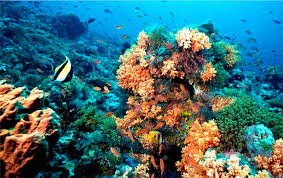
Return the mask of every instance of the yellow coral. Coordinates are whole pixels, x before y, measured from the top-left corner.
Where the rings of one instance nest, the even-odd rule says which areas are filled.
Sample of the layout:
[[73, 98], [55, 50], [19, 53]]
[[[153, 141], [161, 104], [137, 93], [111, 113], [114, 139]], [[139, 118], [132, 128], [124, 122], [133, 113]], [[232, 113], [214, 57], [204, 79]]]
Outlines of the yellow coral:
[[202, 81], [207, 82], [212, 80], [216, 75], [217, 71], [216, 71], [214, 67], [213, 69], [211, 62], [209, 62], [209, 63], [205, 65], [205, 70], [203, 74], [201, 76]]

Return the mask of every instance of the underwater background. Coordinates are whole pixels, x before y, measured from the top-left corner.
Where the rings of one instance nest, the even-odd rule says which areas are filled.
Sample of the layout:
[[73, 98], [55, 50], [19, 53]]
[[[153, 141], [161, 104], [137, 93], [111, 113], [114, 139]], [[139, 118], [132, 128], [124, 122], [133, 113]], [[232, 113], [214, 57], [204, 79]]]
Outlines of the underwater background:
[[0, 1], [0, 155], [1, 177], [152, 177], [254, 177], [258, 178], [275, 177], [283, 177], [283, 50], [283, 1], [162, 1]]

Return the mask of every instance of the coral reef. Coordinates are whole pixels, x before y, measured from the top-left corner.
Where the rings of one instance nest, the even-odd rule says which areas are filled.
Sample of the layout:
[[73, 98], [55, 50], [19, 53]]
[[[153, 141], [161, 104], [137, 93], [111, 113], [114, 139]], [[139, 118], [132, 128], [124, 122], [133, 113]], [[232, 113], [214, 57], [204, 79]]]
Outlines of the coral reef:
[[282, 139], [278, 139], [273, 146], [272, 156], [270, 157], [263, 157], [259, 155], [254, 158], [254, 160], [257, 164], [259, 169], [265, 169], [270, 170], [273, 174], [274, 175], [279, 177], [282, 176], [283, 172], [283, 151], [282, 153], [283, 147], [283, 141]]
[[210, 148], [218, 146], [219, 142], [220, 135], [216, 124], [214, 121], [204, 122], [201, 126], [198, 121], [197, 121], [192, 124], [192, 128], [189, 131], [184, 142], [186, 145], [182, 150], [182, 160], [177, 162], [176, 165], [179, 171], [182, 171], [182, 176], [185, 177], [200, 176], [200, 177], [204, 176], [201, 167], [199, 163], [203, 158], [203, 156], [205, 152], [208, 148]]
[[0, 117], [1, 131], [1, 145], [0, 158], [5, 163], [2, 165], [5, 169], [4, 177], [19, 176], [34, 176], [40, 170], [48, 156], [48, 153], [57, 141], [58, 137], [58, 133], [60, 130], [59, 116], [50, 108], [44, 108], [39, 110], [45, 102], [45, 98], [49, 95], [36, 88], [31, 91], [29, 96], [20, 96], [24, 91], [25, 87], [15, 88], [11, 85], [0, 85], [0, 107], [3, 112]]

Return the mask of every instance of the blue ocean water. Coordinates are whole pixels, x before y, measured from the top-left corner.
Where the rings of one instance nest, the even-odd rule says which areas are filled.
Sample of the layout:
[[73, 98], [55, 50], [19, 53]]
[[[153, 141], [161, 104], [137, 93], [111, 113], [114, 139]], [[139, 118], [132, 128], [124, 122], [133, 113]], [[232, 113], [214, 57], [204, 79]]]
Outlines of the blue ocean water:
[[[138, 177], [205, 177], [261, 175], [267, 177], [281, 177], [283, 173], [282, 169], [276, 169], [271, 165], [283, 166], [279, 160], [282, 156], [283, 140], [283, 1], [122, 1], [0, 1], [0, 155], [1, 177]], [[239, 166], [241, 175], [233, 172], [233, 166]], [[220, 167], [213, 167], [217, 161]]]
[[[225, 1], [95, 1], [97, 2], [89, 1], [64, 1], [54, 2], [41, 2], [41, 8], [49, 14], [54, 15], [57, 13], [64, 13], [68, 12], [77, 14], [83, 20], [87, 20], [94, 17], [97, 21], [89, 26], [89, 31], [94, 31], [113, 38], [119, 42], [122, 35], [127, 34], [133, 42], [137, 34], [148, 26], [156, 24], [166, 25], [169, 30], [181, 28], [189, 24], [199, 24], [210, 20], [214, 23], [216, 28], [222, 35], [231, 37], [236, 43], [240, 43], [249, 48], [255, 46], [261, 50], [261, 57], [266, 65], [282, 65], [282, 43], [280, 39], [283, 37], [282, 24], [277, 24], [272, 20], [277, 20], [282, 23], [282, 12], [283, 5], [281, 1], [233, 1], [229, 2]], [[118, 25], [123, 25], [126, 27], [119, 31], [114, 28]], [[256, 43], [248, 43], [247, 40], [251, 37], [256, 39]], [[103, 9], [108, 9], [113, 13], [105, 13]], [[249, 30], [252, 34], [247, 34], [245, 30]], [[247, 20], [243, 23], [241, 19]]]

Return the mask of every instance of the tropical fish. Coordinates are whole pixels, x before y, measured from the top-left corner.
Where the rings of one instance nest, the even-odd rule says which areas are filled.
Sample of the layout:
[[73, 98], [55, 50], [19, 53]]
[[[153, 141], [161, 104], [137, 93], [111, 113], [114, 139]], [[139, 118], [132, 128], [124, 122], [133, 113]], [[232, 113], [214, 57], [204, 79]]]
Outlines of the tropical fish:
[[113, 85], [109, 82], [105, 84], [107, 84], [107, 85], [111, 87]]
[[101, 91], [101, 88], [99, 87], [93, 87], [93, 89], [97, 91]]
[[156, 130], [164, 126], [164, 123], [162, 122], [160, 122], [157, 124], [156, 125], [153, 129]]
[[135, 142], [134, 138], [131, 132], [129, 130], [127, 133], [133, 144]]
[[61, 92], [64, 98], [65, 98], [66, 94], [66, 91], [63, 89], [61, 89]]
[[249, 30], [245, 30], [245, 34], [246, 32], [249, 36], [251, 33]]
[[273, 20], [273, 22], [277, 24], [281, 24], [282, 23], [278, 20]]
[[127, 37], [127, 35], [123, 35], [122, 39], [126, 39]]
[[169, 12], [171, 16], [175, 16], [175, 14], [171, 11]]
[[92, 19], [89, 19], [87, 23], [89, 24], [95, 21], [97, 19], [93, 18], [90, 18]]
[[43, 73], [45, 72], [40, 68], [35, 69], [38, 71], [36, 72]]
[[240, 19], [240, 21], [245, 23], [246, 22], [248, 21], [245, 19]]
[[155, 160], [154, 156], [151, 156], [151, 162], [154, 168], [157, 169], [158, 169], [158, 167], [155, 161]]
[[101, 40], [97, 40], [97, 42], [103, 43], [105, 41]]
[[67, 56], [64, 57], [66, 58], [65, 62], [58, 66], [55, 70], [54, 77], [52, 81], [56, 80], [57, 81], [63, 82], [67, 82], [71, 80], [73, 76], [73, 70], [70, 60]]
[[107, 86], [104, 86], [104, 89], [103, 94], [106, 94], [110, 92]]
[[81, 79], [78, 77], [76, 78], [79, 83], [81, 83]]
[[108, 117], [113, 115], [115, 113], [111, 112], [109, 112], [104, 115], [102, 116], [104, 117]]
[[162, 144], [162, 134], [160, 132], [156, 131], [151, 131], [146, 135], [147, 139], [148, 137], [149, 143], [154, 144]]
[[122, 29], [124, 27], [121, 25], [117, 26], [116, 25], [116, 29]]
[[161, 143], [159, 146], [159, 150], [158, 155], [160, 155], [162, 151], [163, 145]]
[[53, 77], [53, 75], [49, 75], [48, 78], [52, 79]]
[[104, 12], [107, 13], [112, 14], [112, 11], [108, 9], [104, 9]]
[[138, 136], [142, 135], [148, 132], [149, 130], [149, 128], [147, 128], [139, 130], [136, 134]]
[[92, 63], [97, 64], [101, 62], [102, 61], [98, 60], [96, 60]]
[[153, 173], [151, 177], [151, 178], [155, 178], [155, 174]]
[[162, 158], [160, 158], [160, 164], [161, 174], [161, 178], [164, 172], [164, 162]]
[[118, 158], [119, 156], [118, 151], [113, 147], [110, 148], [110, 149], [113, 155]]

